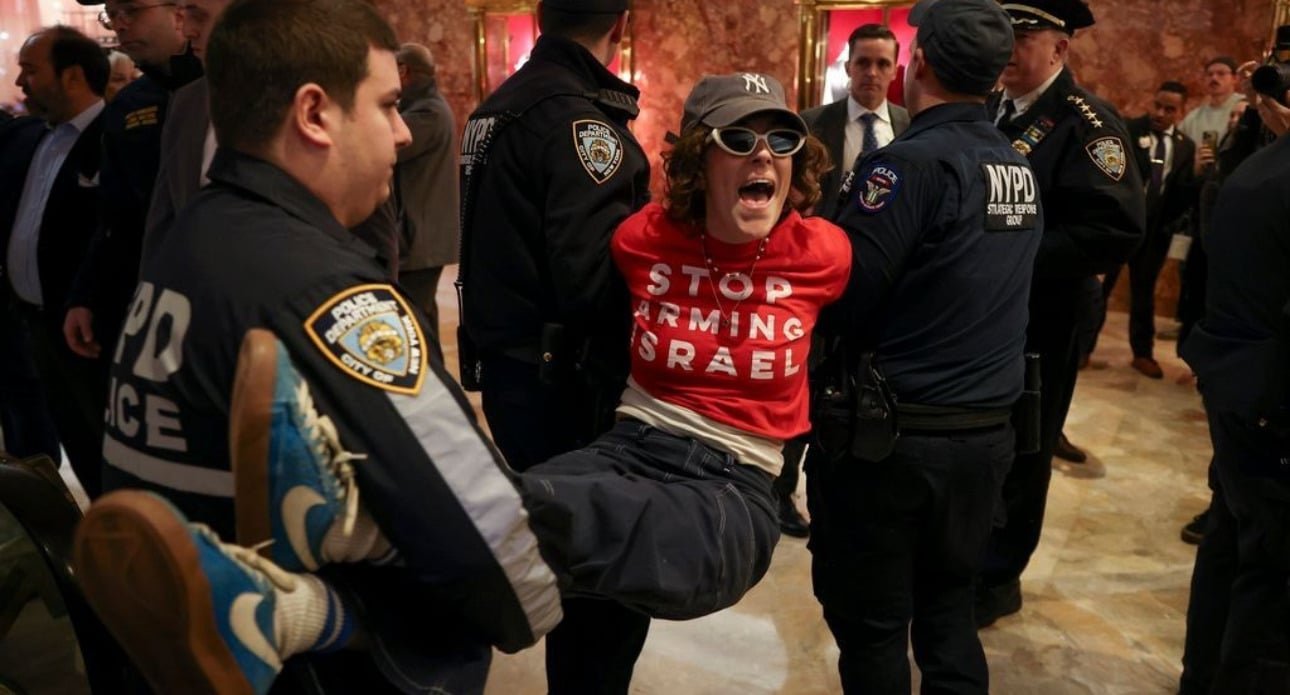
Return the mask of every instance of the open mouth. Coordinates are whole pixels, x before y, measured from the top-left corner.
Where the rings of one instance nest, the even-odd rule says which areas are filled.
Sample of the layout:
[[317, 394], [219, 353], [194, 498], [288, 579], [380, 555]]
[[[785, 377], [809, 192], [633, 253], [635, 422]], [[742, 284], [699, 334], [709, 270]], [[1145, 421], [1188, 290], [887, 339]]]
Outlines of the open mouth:
[[751, 207], [762, 207], [770, 204], [775, 192], [775, 185], [768, 179], [754, 179], [741, 186], [738, 190], [740, 202]]

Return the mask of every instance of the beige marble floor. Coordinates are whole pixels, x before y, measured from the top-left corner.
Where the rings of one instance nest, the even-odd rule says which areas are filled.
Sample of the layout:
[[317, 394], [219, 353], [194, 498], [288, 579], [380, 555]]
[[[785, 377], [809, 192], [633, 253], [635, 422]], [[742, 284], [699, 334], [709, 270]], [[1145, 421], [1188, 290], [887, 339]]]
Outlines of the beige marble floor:
[[[1184, 619], [1194, 548], [1179, 541], [1179, 527], [1208, 504], [1205, 474], [1211, 450], [1200, 401], [1193, 388], [1175, 383], [1187, 370], [1173, 355], [1174, 343], [1160, 342], [1157, 355], [1166, 370], [1165, 380], [1152, 381], [1129, 369], [1125, 314], [1111, 314], [1096, 356], [1110, 366], [1082, 372], [1066, 429], [1071, 439], [1091, 452], [1099, 478], [1078, 477], [1064, 470], [1054, 471], [1044, 533], [1039, 550], [1023, 578], [1025, 605], [1021, 614], [1007, 618], [980, 633], [990, 665], [993, 692], [1024, 695], [1173, 693], [1182, 649]], [[769, 576], [736, 607], [702, 619], [682, 623], [655, 621], [636, 670], [633, 693], [728, 694], [791, 693], [795, 695], [841, 692], [835, 666], [837, 651], [810, 590], [809, 557], [804, 541], [786, 538], [779, 544]], [[525, 695], [545, 692], [541, 645], [516, 655], [497, 655], [487, 695]], [[455, 300], [450, 292], [451, 270], [438, 293], [445, 326], [455, 326]], [[455, 367], [455, 345], [448, 341], [448, 362]]]

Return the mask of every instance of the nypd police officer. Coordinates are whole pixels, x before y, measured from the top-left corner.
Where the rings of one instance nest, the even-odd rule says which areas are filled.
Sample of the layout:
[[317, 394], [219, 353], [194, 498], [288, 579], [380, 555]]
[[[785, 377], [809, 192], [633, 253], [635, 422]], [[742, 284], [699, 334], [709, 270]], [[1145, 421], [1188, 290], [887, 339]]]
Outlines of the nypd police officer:
[[[628, 325], [626, 292], [609, 256], [609, 241], [618, 224], [648, 200], [649, 161], [627, 127], [638, 112], [638, 91], [606, 69], [626, 28], [628, 0], [546, 0], [537, 6], [541, 33], [528, 62], [481, 104], [465, 125], [462, 146], [462, 248], [459, 284], [462, 324], [459, 339], [462, 384], [481, 389], [484, 412], [496, 444], [512, 467], [520, 471], [588, 443], [609, 427], [626, 378]], [[548, 683], [552, 692], [626, 692], [636, 655], [648, 629], [648, 619], [606, 601], [566, 600], [566, 619], [547, 642]], [[617, 654], [600, 636], [609, 630], [625, 636], [626, 652]]]
[[1093, 25], [1093, 16], [1082, 0], [1030, 0], [1026, 3], [1005, 3], [1015, 34], [1013, 57], [999, 79], [1005, 88], [986, 104], [989, 114], [1017, 151], [1026, 156], [1034, 170], [1045, 209], [1043, 241], [1034, 265], [1026, 351], [1039, 354], [1042, 387], [1038, 452], [1018, 455], [1004, 485], [1005, 524], [993, 532], [978, 595], [978, 623], [984, 626], [1021, 608], [1020, 576], [1039, 541], [1054, 450], [1071, 401], [1078, 365], [1077, 328], [1097, 293], [1096, 276], [1124, 264], [1143, 238], [1145, 227], [1145, 189], [1125, 143], [1129, 142], [1126, 128], [1112, 107], [1077, 85], [1065, 64], [1073, 31]]
[[[973, 620], [973, 584], [990, 531], [996, 498], [1016, 444], [1010, 414], [1023, 389], [1026, 300], [1043, 222], [1040, 199], [1030, 167], [988, 119], [983, 105], [1011, 51], [1012, 34], [1006, 13], [992, 0], [922, 0], [910, 13], [910, 23], [918, 27], [905, 80], [911, 126], [899, 139], [858, 162], [835, 219], [851, 237], [855, 263], [842, 315], [818, 336], [831, 345], [829, 361], [817, 371], [816, 391], [828, 395], [855, 389], [857, 406], [840, 428], [830, 421], [840, 409], [821, 405], [814, 416], [818, 439], [807, 462], [814, 588], [839, 647], [842, 683], [846, 692], [910, 692], [907, 639], [910, 635], [926, 692], [987, 693], [988, 672]], [[829, 384], [839, 354], [855, 378]], [[884, 392], [883, 376], [898, 405], [871, 395]], [[885, 426], [894, 416], [899, 434]]]

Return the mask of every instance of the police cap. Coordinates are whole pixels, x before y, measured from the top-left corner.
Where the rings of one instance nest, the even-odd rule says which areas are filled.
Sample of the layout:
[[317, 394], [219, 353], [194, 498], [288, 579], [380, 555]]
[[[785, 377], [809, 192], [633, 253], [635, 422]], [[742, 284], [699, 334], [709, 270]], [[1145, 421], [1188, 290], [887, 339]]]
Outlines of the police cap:
[[1009, 13], [1014, 30], [1022, 31], [1030, 29], [1056, 29], [1072, 35], [1075, 30], [1088, 27], [1094, 24], [1093, 14], [1084, 0], [1026, 0], [1022, 2], [1003, 2], [1002, 7]]
[[1008, 15], [994, 0], [921, 0], [909, 13], [909, 24], [918, 28], [916, 40], [933, 72], [945, 88], [961, 94], [986, 95], [992, 90], [1011, 56], [1014, 39]]
[[629, 9], [629, 0], [543, 0], [543, 5], [548, 8], [571, 13], [598, 14], [620, 13]]
[[702, 77], [694, 87], [685, 101], [681, 127], [684, 131], [699, 123], [714, 128], [724, 128], [755, 114], [767, 114], [775, 117], [786, 125], [803, 133], [808, 132], [805, 122], [793, 111], [788, 108], [783, 87], [776, 79], [768, 75], [752, 73], [737, 73], [728, 75], [709, 75]]

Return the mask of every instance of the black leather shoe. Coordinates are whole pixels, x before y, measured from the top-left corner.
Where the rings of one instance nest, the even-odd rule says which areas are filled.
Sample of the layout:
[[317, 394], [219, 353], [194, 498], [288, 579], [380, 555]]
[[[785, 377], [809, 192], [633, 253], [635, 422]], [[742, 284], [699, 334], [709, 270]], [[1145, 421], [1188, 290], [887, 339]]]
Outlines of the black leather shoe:
[[1087, 454], [1069, 441], [1063, 432], [1059, 437], [1054, 449], [1053, 455], [1064, 460], [1074, 463], [1084, 463], [1087, 459]]
[[780, 530], [783, 535], [798, 538], [807, 538], [809, 534], [809, 524], [798, 511], [789, 493], [778, 494], [778, 513]]
[[1196, 516], [1181, 529], [1181, 539], [1186, 543], [1194, 545], [1198, 545], [1203, 540], [1208, 522], [1209, 509]]
[[978, 629], [982, 629], [993, 624], [1000, 618], [1019, 612], [1022, 606], [1022, 598], [1019, 579], [1001, 585], [992, 587], [982, 586], [977, 587], [974, 605], [975, 618]]

